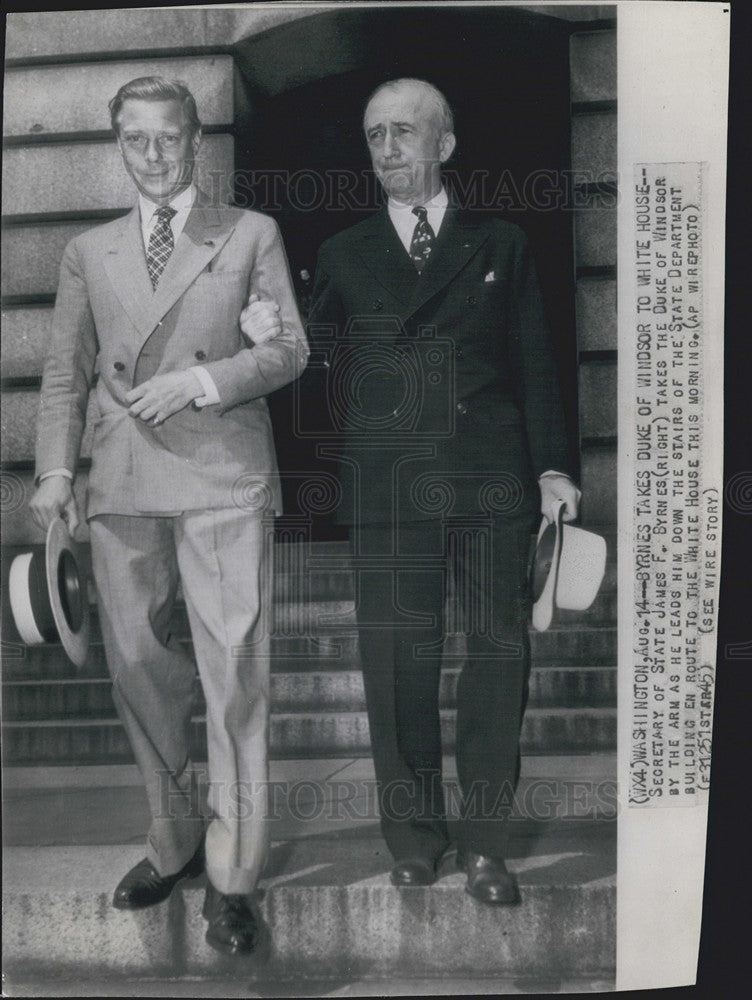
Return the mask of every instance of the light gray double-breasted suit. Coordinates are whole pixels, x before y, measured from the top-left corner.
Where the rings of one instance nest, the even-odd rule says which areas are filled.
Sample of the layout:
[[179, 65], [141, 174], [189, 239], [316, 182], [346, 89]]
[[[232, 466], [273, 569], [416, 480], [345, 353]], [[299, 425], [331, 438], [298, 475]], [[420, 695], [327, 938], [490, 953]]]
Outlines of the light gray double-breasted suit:
[[[177, 872], [195, 852], [204, 824], [198, 811], [189, 751], [195, 665], [173, 634], [171, 620], [178, 582], [182, 583], [206, 705], [211, 810], [206, 846], [208, 875], [220, 893], [251, 891], [265, 857], [266, 833], [262, 819], [267, 771], [270, 514], [281, 510], [280, 488], [266, 395], [296, 378], [305, 367], [308, 350], [295, 302], [282, 242], [275, 221], [258, 213], [209, 204], [200, 191], [155, 291], [148, 276], [138, 205], [127, 216], [77, 236], [65, 250], [41, 397], [37, 443], [37, 478], [58, 468], [77, 469], [90, 389], [96, 393], [98, 413], [93, 435], [87, 508], [103, 638], [117, 707], [146, 782], [152, 815], [148, 856], [162, 876]], [[187, 369], [203, 365], [217, 387], [220, 403], [203, 407], [188, 406], [155, 427], [129, 415], [125, 393], [154, 374]], [[238, 320], [251, 292], [279, 304], [282, 333], [255, 347], [243, 336]]]

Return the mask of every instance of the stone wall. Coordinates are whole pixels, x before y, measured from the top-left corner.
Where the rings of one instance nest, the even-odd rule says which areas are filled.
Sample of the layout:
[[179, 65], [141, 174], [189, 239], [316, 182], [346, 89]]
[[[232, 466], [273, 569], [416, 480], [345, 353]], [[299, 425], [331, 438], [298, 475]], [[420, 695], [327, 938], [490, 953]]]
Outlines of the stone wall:
[[616, 519], [617, 352], [616, 277], [617, 234], [616, 229], [616, 30], [611, 27], [593, 31], [574, 32], [570, 44], [572, 123], [572, 170], [586, 178], [580, 193], [582, 204], [574, 213], [574, 235], [576, 278], [576, 318], [579, 367], [579, 402], [583, 519], [590, 523], [613, 523]]
[[[238, 42], [282, 23], [317, 14], [297, 9], [135, 10], [55, 13], [13, 13], [8, 16], [6, 47], [2, 255], [3, 327], [1, 367], [4, 381], [2, 432], [4, 543], [16, 545], [40, 539], [28, 516], [38, 393], [61, 257], [67, 241], [86, 228], [119, 215], [133, 203], [133, 192], [109, 132], [107, 102], [122, 83], [136, 76], [156, 72], [188, 80], [197, 97], [207, 133], [199, 159], [199, 179], [209, 171], [231, 172], [234, 164], [233, 127], [244, 108], [236, 60]], [[616, 213], [614, 193], [594, 182], [585, 189], [587, 203], [573, 214], [577, 286], [577, 323], [584, 516], [588, 522], [610, 523], [616, 519]], [[592, 30], [590, 26], [571, 37], [572, 167], [595, 178], [616, 170], [615, 29]], [[87, 461], [84, 453], [76, 490], [83, 496]]]
[[[188, 81], [198, 101], [207, 134], [199, 155], [198, 180], [212, 170], [229, 175], [234, 167], [234, 130], [237, 91], [234, 60], [223, 40], [227, 21], [206, 11], [135, 11], [9, 14], [6, 45], [7, 65], [5, 83], [2, 262], [2, 369], [3, 381], [2, 433], [4, 545], [41, 540], [29, 517], [25, 502], [31, 494], [35, 428], [39, 386], [63, 250], [68, 241], [83, 230], [122, 214], [134, 203], [133, 187], [123, 168], [109, 128], [108, 101], [123, 83], [140, 75], [156, 73]], [[86, 435], [76, 493], [84, 496], [88, 448]], [[133, 58], [145, 52], [158, 51], [152, 58]]]

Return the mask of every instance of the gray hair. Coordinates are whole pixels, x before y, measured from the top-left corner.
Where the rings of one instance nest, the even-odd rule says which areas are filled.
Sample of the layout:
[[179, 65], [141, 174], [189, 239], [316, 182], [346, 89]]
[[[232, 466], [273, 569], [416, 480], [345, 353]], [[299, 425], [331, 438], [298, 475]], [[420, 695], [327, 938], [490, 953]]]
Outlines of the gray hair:
[[114, 132], [118, 135], [118, 119], [125, 101], [131, 99], [150, 101], [175, 101], [180, 103], [186, 116], [192, 136], [196, 134], [201, 128], [195, 100], [192, 94], [185, 84], [176, 80], [168, 80], [159, 76], [147, 76], [134, 79], [123, 85], [109, 103], [111, 123]]
[[384, 82], [375, 89], [366, 102], [366, 109], [373, 99], [386, 89], [395, 89], [404, 85], [409, 85], [419, 89], [433, 106], [438, 127], [442, 135], [454, 131], [454, 117], [448, 102], [444, 96], [435, 86], [428, 82], [417, 78], [401, 78]]

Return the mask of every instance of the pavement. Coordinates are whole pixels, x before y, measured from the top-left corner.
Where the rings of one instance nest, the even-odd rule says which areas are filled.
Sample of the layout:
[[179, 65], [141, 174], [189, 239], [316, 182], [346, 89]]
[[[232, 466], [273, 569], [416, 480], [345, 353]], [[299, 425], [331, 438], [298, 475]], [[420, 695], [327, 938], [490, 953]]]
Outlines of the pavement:
[[[399, 890], [389, 884], [391, 859], [380, 835], [370, 791], [371, 763], [362, 759], [277, 762], [270, 779], [279, 790], [269, 861], [254, 901], [266, 942], [258, 955], [241, 966], [215, 954], [204, 942], [205, 923], [200, 915], [205, 878], [182, 882], [167, 902], [143, 912], [114, 911], [109, 902], [117, 880], [142, 857], [148, 815], [143, 791], [133, 768], [8, 768], [4, 790], [3, 876], [5, 993], [22, 996], [354, 996], [445, 995], [588, 991], [614, 988], [616, 827], [610, 756], [541, 758], [526, 761], [518, 796], [522, 802], [511, 822], [508, 865], [521, 886], [521, 906], [486, 908], [464, 893], [465, 877], [448, 857], [439, 881], [430, 888]], [[448, 761], [447, 782], [455, 778]]]
[[277, 980], [263, 981], [194, 979], [188, 978], [177, 981], [147, 979], [123, 980], [116, 984], [103, 979], [84, 982], [77, 979], [70, 982], [57, 981], [50, 993], [50, 983], [38, 982], [12, 985], [5, 995], [24, 997], [101, 997], [248, 998], [252, 1000], [256, 998], [353, 997], [429, 996], [530, 995], [544, 995], [612, 992], [614, 988], [613, 980], [596, 977], [586, 979], [535, 978], [492, 978], [486, 979], [470, 978], [366, 980], [343, 984], [336, 980], [323, 979], [315, 982], [310, 979], [281, 983]]

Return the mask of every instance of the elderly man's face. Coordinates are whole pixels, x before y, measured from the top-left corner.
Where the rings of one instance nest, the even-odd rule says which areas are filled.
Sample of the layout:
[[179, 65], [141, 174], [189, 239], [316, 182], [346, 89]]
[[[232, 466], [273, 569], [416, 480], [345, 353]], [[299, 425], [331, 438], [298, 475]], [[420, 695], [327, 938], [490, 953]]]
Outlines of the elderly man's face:
[[441, 132], [436, 109], [420, 88], [406, 84], [398, 87], [384, 89], [369, 102], [364, 115], [364, 128], [375, 172], [389, 195], [396, 200], [412, 205], [424, 203], [437, 193], [440, 187], [440, 165], [450, 156], [455, 144], [454, 134]]
[[195, 157], [201, 141], [200, 131], [192, 136], [181, 104], [176, 101], [152, 101], [128, 99], [123, 104], [118, 120], [118, 145], [127, 171], [142, 194], [157, 204], [166, 204], [178, 193], [191, 183]]

